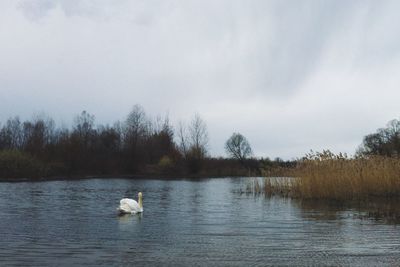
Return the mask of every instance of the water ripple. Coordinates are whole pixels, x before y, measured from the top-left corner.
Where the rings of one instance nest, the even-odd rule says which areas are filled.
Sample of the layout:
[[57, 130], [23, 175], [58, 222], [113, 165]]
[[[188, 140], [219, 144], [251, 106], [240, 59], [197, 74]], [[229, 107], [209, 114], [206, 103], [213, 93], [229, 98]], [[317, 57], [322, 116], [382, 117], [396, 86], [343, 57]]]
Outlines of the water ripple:
[[[364, 217], [370, 211], [362, 208], [312, 205], [281, 198], [266, 198], [236, 193], [242, 184], [240, 179], [212, 179], [197, 181], [126, 180], [122, 179], [95, 180], [57, 181], [37, 183], [0, 183], [0, 265], [21, 266], [87, 265], [92, 266], [138, 265], [143, 266], [210, 266], [323, 265], [369, 266], [380, 265], [396, 265], [400, 260], [400, 234], [397, 224], [379, 219], [375, 220]], [[141, 215], [116, 216], [115, 209], [121, 197], [135, 197], [138, 191], [143, 191], [145, 212]]]

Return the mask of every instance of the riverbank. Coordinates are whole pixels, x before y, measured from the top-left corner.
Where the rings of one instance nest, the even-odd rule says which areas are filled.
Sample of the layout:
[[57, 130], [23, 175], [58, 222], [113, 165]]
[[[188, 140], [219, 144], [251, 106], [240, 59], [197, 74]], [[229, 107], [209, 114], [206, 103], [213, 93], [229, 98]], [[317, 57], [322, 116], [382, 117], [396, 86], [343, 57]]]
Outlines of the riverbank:
[[214, 179], [235, 178], [239, 178], [248, 177], [245, 175], [241, 175], [219, 176], [209, 176], [204, 174], [202, 175], [144, 175], [146, 174], [138, 175], [128, 175], [84, 175], [62, 176], [39, 177], [37, 178], [0, 178], [0, 183], [8, 183], [31, 182], [35, 182], [58, 181], [73, 181], [95, 179], [121, 179], [144, 180], [195, 180]]
[[261, 168], [265, 165], [263, 160], [249, 159], [245, 162], [246, 166], [237, 160], [224, 158], [205, 158], [200, 161], [196, 162], [197, 166], [194, 171], [191, 167], [191, 161], [181, 159], [167, 164], [163, 161], [156, 164], [147, 164], [134, 168], [135, 162], [128, 166], [122, 165], [122, 162], [116, 161], [113, 166], [99, 167], [98, 163], [82, 168], [78, 168], [74, 165], [69, 165], [68, 162], [59, 162], [49, 159], [42, 160], [27, 153], [10, 149], [9, 151], [0, 151], [0, 181], [5, 181], [9, 182], [18, 181], [35, 181], [58, 180], [71, 180], [93, 178], [107, 178], [120, 177], [134, 179], [194, 179], [210, 177], [236, 177], [257, 176], [261, 175]]
[[181, 162], [172, 168], [165, 168], [157, 164], [148, 164], [133, 173], [126, 172], [117, 167], [106, 171], [99, 169], [74, 170], [73, 168], [68, 168], [66, 164], [60, 163], [41, 161], [27, 153], [23, 153], [19, 151], [0, 151], [0, 182], [27, 182], [61, 180], [71, 180], [90, 179], [94, 178], [103, 179], [119, 178], [130, 179], [197, 179], [209, 177], [242, 177], [252, 174], [259, 175], [258, 167], [252, 172], [242, 167], [240, 163], [234, 160], [226, 159], [216, 159], [210, 158], [204, 159], [201, 163], [201, 167], [198, 172], [192, 173], [186, 167], [185, 162]]

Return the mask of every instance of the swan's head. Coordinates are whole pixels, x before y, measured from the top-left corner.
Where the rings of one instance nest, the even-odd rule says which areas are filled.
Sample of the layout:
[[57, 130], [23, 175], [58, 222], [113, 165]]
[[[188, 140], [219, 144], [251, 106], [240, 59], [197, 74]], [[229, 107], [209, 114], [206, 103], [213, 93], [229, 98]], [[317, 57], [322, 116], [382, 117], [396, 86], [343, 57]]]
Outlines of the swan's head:
[[138, 195], [138, 203], [141, 208], [143, 207], [142, 202], [142, 192], [139, 192]]

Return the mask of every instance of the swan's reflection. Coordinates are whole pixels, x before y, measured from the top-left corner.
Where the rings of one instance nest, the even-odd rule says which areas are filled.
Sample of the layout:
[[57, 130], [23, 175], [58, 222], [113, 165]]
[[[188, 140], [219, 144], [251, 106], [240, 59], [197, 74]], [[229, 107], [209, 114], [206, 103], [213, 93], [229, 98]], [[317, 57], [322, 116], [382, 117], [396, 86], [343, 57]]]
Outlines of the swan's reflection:
[[136, 214], [119, 214], [117, 218], [118, 218], [120, 228], [125, 228], [141, 222], [143, 215], [143, 213], [138, 213]]
[[121, 231], [125, 232], [140, 231], [138, 227], [141, 223], [143, 215], [142, 213], [137, 213], [135, 214], [125, 214], [119, 215], [117, 216], [118, 220], [118, 227]]

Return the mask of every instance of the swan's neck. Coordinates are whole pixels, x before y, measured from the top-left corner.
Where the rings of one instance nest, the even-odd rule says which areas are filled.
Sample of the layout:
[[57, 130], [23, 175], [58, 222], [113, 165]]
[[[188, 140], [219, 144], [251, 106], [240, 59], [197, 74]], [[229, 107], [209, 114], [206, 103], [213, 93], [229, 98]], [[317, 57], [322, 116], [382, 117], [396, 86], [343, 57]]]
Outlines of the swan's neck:
[[142, 201], [142, 196], [139, 196], [138, 203], [140, 208], [144, 207], [143, 206]]

